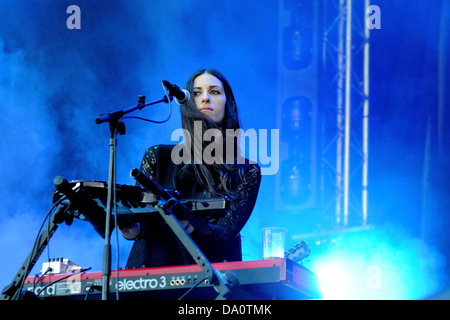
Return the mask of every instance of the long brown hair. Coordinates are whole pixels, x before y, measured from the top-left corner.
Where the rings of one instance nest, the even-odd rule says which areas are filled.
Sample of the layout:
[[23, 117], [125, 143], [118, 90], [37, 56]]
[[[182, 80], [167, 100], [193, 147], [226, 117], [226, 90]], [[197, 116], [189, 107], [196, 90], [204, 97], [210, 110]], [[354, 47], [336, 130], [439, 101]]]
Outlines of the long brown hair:
[[[210, 118], [199, 111], [192, 98], [189, 102], [181, 106], [181, 111], [182, 127], [190, 133], [192, 156], [200, 150], [194, 150], [194, 123], [199, 120], [202, 125], [202, 138], [204, 132], [209, 129], [217, 129], [222, 132], [223, 142], [223, 146], [230, 142], [230, 135], [225, 131], [228, 129], [239, 130], [241, 126], [238, 115], [237, 104], [235, 100], [234, 94], [228, 81], [222, 73], [215, 69], [200, 69], [192, 74], [187, 81], [185, 88], [193, 96], [193, 84], [196, 77], [205, 73], [213, 75], [222, 83], [226, 97], [224, 118], [220, 124], [214, 123]], [[219, 189], [223, 189], [227, 195], [232, 196], [232, 191], [230, 187], [232, 183], [232, 177], [238, 172], [240, 176], [242, 171], [236, 159], [239, 158], [238, 137], [234, 136], [231, 140], [233, 144], [233, 163], [237, 165], [230, 165], [229, 161], [225, 161], [218, 163], [207, 164], [203, 162], [202, 164], [194, 164], [193, 167], [198, 180], [210, 191], [215, 191], [220, 193]], [[200, 152], [203, 152], [208, 143], [202, 140], [202, 146]], [[218, 182], [219, 188], [214, 187]], [[224, 156], [229, 160], [229, 155]], [[218, 181], [213, 177], [218, 177]]]

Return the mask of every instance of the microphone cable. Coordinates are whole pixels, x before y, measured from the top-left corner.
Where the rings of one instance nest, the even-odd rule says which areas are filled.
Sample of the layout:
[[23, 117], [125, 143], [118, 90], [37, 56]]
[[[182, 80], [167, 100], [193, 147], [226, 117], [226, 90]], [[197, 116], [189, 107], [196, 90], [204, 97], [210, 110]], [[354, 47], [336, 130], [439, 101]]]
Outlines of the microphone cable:
[[171, 117], [172, 113], [172, 106], [171, 101], [172, 101], [171, 97], [168, 92], [163, 83], [162, 81], [161, 83], [162, 87], [165, 93], [165, 96], [167, 100], [166, 103], [170, 104], [169, 105], [169, 112], [167, 118], [164, 120], [153, 120], [135, 116], [127, 116], [120, 118], [123, 119], [136, 119], [159, 124], [167, 122]]
[[206, 275], [205, 277], [201, 279], [190, 288], [181, 296], [177, 299], [180, 300], [181, 300], [186, 296], [193, 290], [197, 287], [204, 281], [209, 278]]
[[72, 276], [83, 273], [91, 269], [91, 267], [87, 267], [89, 268], [80, 269], [80, 270], [62, 277], [56, 280], [49, 283], [44, 287], [43, 287], [37, 295], [38, 296], [43, 292], [49, 287], [55, 284]]
[[[40, 235], [45, 223], [51, 214], [55, 207], [62, 203], [65, 200], [66, 196], [63, 196], [51, 206], [40, 226], [31, 251], [27, 264], [24, 271], [24, 275], [21, 281], [19, 288], [16, 292], [12, 298], [14, 300], [19, 300], [21, 295], [26, 277], [30, 271], [31, 259], [36, 253], [37, 249], [37, 247]], [[47, 236], [47, 244], [48, 246], [49, 238], [49, 233]]]

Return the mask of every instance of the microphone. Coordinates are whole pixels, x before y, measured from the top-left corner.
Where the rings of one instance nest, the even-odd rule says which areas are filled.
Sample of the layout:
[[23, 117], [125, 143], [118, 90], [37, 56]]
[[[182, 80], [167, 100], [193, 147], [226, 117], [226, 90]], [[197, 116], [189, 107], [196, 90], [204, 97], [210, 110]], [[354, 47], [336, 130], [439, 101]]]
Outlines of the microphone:
[[174, 96], [177, 104], [181, 105], [185, 104], [189, 101], [190, 97], [190, 93], [186, 90], [185, 89], [181, 89], [176, 85], [172, 84], [166, 80], [162, 80], [163, 84], [168, 91], [170, 96]]

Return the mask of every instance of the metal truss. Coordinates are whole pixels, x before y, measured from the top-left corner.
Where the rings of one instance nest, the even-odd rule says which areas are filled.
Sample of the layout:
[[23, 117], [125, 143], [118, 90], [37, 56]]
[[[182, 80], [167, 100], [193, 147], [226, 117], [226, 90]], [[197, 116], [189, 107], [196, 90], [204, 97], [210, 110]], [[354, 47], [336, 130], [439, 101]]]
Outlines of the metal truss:
[[369, 30], [367, 25], [369, 0], [354, 2], [350, 0], [335, 0], [331, 1], [323, 1], [322, 19], [323, 33], [321, 73], [321, 87], [323, 91], [321, 114], [323, 119], [322, 124], [321, 183], [321, 214], [333, 220], [332, 225], [337, 228], [346, 228], [350, 226], [366, 226], [368, 215], [367, 209], [368, 203], [369, 120]]

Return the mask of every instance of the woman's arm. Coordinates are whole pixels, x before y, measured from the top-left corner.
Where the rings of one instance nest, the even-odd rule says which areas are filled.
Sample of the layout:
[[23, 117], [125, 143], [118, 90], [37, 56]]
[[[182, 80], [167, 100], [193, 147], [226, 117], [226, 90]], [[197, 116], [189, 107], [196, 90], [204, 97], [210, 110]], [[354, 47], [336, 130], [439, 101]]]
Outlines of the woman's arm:
[[[146, 151], [141, 162], [140, 170], [152, 179], [155, 179], [156, 173], [156, 161], [157, 163], [156, 157], [158, 146], [153, 146], [146, 150]], [[136, 240], [140, 236], [143, 229], [140, 223], [136, 222], [123, 222], [118, 224], [118, 228], [120, 232], [121, 232], [125, 239], [130, 240]]]
[[255, 205], [259, 189], [261, 178], [261, 171], [259, 165], [255, 164], [246, 165], [246, 166], [243, 176], [239, 181], [233, 190], [234, 196], [231, 202], [230, 212], [216, 223], [210, 223], [210, 225], [213, 230], [209, 235], [201, 235], [195, 231], [192, 235], [193, 238], [198, 241], [204, 241], [227, 242], [228, 240], [237, 236], [248, 220], [252, 212]]

